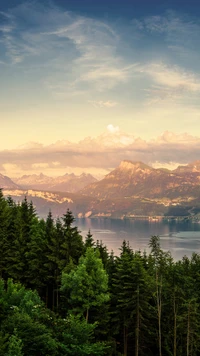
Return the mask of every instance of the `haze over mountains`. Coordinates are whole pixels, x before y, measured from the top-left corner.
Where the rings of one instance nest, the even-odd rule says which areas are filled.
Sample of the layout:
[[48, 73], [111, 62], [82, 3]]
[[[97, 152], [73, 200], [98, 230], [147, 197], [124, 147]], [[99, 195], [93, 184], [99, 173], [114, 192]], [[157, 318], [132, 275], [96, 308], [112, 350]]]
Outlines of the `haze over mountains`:
[[24, 176], [13, 181], [7, 177], [0, 175], [0, 185], [4, 190], [4, 194], [13, 196], [15, 200], [20, 201], [26, 195], [28, 199], [32, 200], [36, 207], [39, 214], [45, 216], [48, 212], [50, 208], [55, 215], [61, 215], [68, 207], [72, 210], [75, 216], [82, 217], [94, 217], [99, 216], [121, 218], [125, 217], [148, 216], [160, 216], [164, 215], [177, 216], [194, 216], [200, 212], [200, 161], [196, 161], [185, 166], [180, 166], [172, 171], [160, 168], [158, 169], [153, 168], [141, 162], [135, 162], [124, 160], [119, 166], [99, 181], [90, 175], [84, 174], [77, 176], [73, 174], [67, 174], [61, 177], [55, 178], [48, 177], [42, 174], [29, 176]]
[[90, 174], [83, 173], [80, 175], [76, 175], [72, 173], [70, 174], [66, 173], [64, 176], [54, 177], [50, 177], [45, 175], [41, 173], [42, 174], [36, 175], [37, 174], [29, 175], [23, 175], [22, 177], [14, 179], [15, 183], [24, 189], [36, 189], [52, 191], [65, 192], [76, 192], [81, 189], [83, 189], [87, 185], [96, 181], [98, 181]]
[[19, 187], [18, 185], [13, 182], [10, 178], [4, 175], [0, 174], [0, 188], [9, 189], [18, 189]]

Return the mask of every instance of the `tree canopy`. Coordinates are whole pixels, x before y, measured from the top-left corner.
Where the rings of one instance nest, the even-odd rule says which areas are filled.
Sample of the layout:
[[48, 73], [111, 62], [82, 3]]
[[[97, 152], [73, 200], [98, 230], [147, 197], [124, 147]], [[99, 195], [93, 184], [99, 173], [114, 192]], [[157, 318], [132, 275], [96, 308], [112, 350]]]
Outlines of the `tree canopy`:
[[51, 356], [70, 355], [79, 356], [90, 355], [127, 356], [131, 355], [140, 356], [199, 356], [200, 349], [200, 255], [194, 253], [191, 258], [185, 256], [179, 261], [174, 261], [170, 253], [161, 249], [159, 236], [151, 236], [149, 244], [151, 250], [149, 254], [133, 250], [127, 241], [123, 241], [118, 255], [108, 251], [101, 241], [96, 241], [91, 232], [83, 239], [81, 233], [75, 225], [75, 220], [70, 209], [61, 217], [54, 218], [50, 212], [45, 220], [38, 217], [32, 203], [25, 198], [21, 204], [15, 203], [10, 197], [5, 199], [0, 189], [0, 356]]

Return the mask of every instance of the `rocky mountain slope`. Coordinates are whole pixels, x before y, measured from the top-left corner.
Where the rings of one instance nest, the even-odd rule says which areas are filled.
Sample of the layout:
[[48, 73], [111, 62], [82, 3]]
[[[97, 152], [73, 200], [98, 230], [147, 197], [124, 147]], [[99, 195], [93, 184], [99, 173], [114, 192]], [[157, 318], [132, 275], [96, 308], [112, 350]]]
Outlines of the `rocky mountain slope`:
[[11, 189], [18, 189], [19, 187], [19, 185], [15, 183], [8, 177], [1, 174], [0, 175], [0, 188]]
[[81, 192], [82, 194], [89, 195], [102, 199], [129, 198], [168, 198], [172, 199], [180, 197], [194, 197], [200, 196], [200, 162], [195, 162], [186, 166], [180, 166], [175, 170], [171, 171], [164, 169], [155, 169], [141, 162], [122, 161], [120, 165], [114, 170], [108, 174], [105, 178], [86, 187]]

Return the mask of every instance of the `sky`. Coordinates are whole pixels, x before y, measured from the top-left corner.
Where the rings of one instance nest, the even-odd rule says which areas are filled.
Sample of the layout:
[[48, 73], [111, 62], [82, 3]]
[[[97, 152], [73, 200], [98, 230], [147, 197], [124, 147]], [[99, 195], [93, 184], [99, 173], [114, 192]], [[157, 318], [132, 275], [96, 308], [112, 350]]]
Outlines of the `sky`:
[[172, 169], [179, 165], [200, 159], [200, 21], [200, 7], [199, 0], [184, 1], [180, 0], [169, 1], [155, 0], [103, 0], [99, 1], [89, 0], [20, 1], [15, 0], [0, 0], [0, 113], [1, 134], [0, 147], [0, 173], [13, 177], [25, 174], [41, 173], [54, 176], [72, 172], [80, 174], [84, 171], [100, 177], [114, 168], [124, 159], [135, 161], [140, 160], [155, 167], [165, 166]]

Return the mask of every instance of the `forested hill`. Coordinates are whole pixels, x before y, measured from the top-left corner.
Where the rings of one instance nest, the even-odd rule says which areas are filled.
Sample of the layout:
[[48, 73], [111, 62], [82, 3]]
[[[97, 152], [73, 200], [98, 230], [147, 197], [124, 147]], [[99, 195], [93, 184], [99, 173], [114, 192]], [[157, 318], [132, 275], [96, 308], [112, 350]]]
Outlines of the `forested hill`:
[[71, 211], [64, 212], [62, 217], [55, 220], [50, 211], [45, 220], [38, 218], [32, 204], [25, 199], [19, 206], [10, 198], [5, 199], [0, 190], [0, 270], [1, 274], [0, 285], [0, 356], [62, 356], [66, 355], [83, 356], [87, 355], [130, 356], [159, 356], [163, 355], [198, 356], [200, 348], [200, 256], [194, 253], [190, 260], [186, 256], [176, 263], [169, 253], [161, 250], [158, 236], [152, 236], [149, 243], [151, 250], [149, 255], [140, 251], [134, 251], [125, 240], [121, 246], [120, 255], [116, 258], [101, 242], [95, 241], [90, 232], [84, 238], [74, 225], [74, 218]]

